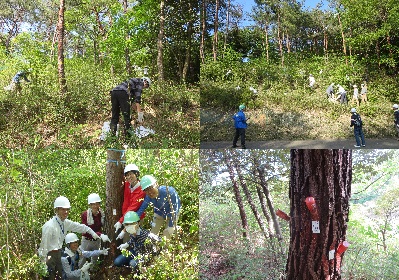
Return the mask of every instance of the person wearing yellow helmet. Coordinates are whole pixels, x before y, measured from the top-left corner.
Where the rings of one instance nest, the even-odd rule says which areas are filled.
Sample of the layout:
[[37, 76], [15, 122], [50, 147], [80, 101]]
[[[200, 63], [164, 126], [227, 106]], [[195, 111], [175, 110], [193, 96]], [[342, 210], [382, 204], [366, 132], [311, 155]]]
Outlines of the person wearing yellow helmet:
[[62, 275], [61, 250], [65, 237], [68, 231], [82, 233], [88, 232], [95, 240], [101, 238], [89, 227], [83, 224], [80, 224], [67, 219], [71, 206], [68, 198], [61, 196], [54, 201], [54, 209], [55, 215], [43, 225], [41, 243], [38, 252], [40, 258], [47, 266], [50, 280], [57, 279], [61, 279]]

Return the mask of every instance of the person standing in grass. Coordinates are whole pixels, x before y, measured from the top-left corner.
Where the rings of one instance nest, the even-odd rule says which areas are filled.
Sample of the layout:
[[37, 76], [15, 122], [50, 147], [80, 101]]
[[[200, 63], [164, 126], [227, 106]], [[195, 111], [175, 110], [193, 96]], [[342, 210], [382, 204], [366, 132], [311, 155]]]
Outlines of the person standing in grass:
[[238, 138], [241, 137], [241, 145], [242, 149], [246, 149], [245, 142], [245, 136], [247, 125], [247, 119], [244, 112], [245, 108], [245, 104], [241, 104], [240, 106], [239, 104], [239, 111], [232, 117], [234, 120], [235, 131], [235, 135], [233, 141], [233, 146], [231, 147], [235, 148], [238, 147], [237, 144]]
[[398, 104], [394, 104], [393, 106], [394, 114], [394, 121], [396, 130], [398, 135], [398, 139], [397, 139], [399, 142], [399, 106]]
[[353, 125], [354, 129], [354, 135], [356, 140], [356, 144], [355, 147], [357, 148], [363, 146], [361, 147], [365, 147], [365, 141], [364, 134], [362, 129], [363, 123], [360, 116], [356, 111], [356, 108], [352, 108], [351, 111], [352, 114], [351, 119], [351, 128]]
[[357, 105], [358, 108], [359, 106], [359, 102], [358, 89], [356, 84], [354, 85], [353, 86], [354, 90], [353, 91], [353, 96], [351, 102], [352, 105], [355, 101]]
[[368, 103], [367, 96], [368, 91], [367, 86], [367, 85], [365, 82], [361, 84], [361, 102], [364, 103]]

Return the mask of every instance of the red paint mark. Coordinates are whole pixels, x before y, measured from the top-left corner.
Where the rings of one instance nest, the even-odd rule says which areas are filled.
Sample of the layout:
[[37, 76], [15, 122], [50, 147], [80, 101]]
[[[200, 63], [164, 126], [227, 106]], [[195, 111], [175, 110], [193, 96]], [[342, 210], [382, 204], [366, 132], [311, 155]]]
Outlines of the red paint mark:
[[309, 210], [313, 221], [317, 221], [319, 220], [319, 216], [316, 203], [314, 198], [312, 197], [307, 197], [305, 200], [306, 205]]
[[336, 254], [336, 260], [337, 264], [336, 265], [336, 269], [339, 275], [340, 272], [341, 262], [341, 255], [346, 251], [350, 244], [346, 241], [342, 241], [338, 246]]
[[287, 220], [285, 221], [290, 221], [290, 217], [284, 212], [278, 209], [276, 212], [276, 215], [282, 219]]

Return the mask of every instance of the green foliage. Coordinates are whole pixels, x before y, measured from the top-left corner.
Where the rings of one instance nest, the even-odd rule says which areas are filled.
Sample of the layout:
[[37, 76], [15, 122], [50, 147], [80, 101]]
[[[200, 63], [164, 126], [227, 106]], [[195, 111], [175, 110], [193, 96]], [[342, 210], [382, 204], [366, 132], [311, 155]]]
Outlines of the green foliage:
[[[0, 179], [5, 187], [0, 190], [0, 229], [3, 233], [0, 237], [0, 243], [5, 245], [0, 252], [0, 269], [2, 276], [7, 275], [9, 279], [33, 279], [36, 274], [43, 274], [42, 267], [36, 255], [36, 251], [40, 243], [42, 225], [53, 215], [53, 203], [55, 198], [61, 195], [68, 197], [71, 203], [71, 211], [68, 218], [73, 221], [80, 221], [80, 214], [87, 209], [87, 195], [94, 192], [99, 194], [105, 204], [105, 179], [106, 151], [102, 149], [79, 150], [55, 149], [48, 149], [37, 150], [2, 150], [0, 161]], [[198, 226], [198, 150], [184, 150], [166, 149], [164, 150], [127, 150], [126, 161], [137, 164], [140, 168], [141, 174], [153, 174], [160, 184], [173, 186], [177, 191], [182, 202], [183, 211], [180, 215], [178, 225], [182, 227], [177, 241], [171, 245], [165, 245], [165, 257], [168, 261], [160, 257], [154, 259], [155, 263], [159, 262], [163, 265], [153, 268], [161, 273], [161, 268], [170, 272], [176, 269], [173, 273], [175, 279], [189, 279], [197, 274]], [[149, 213], [144, 221], [144, 227], [149, 229], [152, 217]], [[173, 263], [169, 262], [173, 258]]]

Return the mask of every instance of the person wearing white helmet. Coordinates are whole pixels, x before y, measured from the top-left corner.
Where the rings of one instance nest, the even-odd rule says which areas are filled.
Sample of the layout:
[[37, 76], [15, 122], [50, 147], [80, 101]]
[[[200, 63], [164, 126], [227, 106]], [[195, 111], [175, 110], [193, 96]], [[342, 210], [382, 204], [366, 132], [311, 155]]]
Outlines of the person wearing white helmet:
[[364, 83], [361, 84], [361, 94], [360, 92], [361, 98], [361, 103], [368, 103], [367, 95], [368, 91], [367, 85], [365, 81]]
[[131, 116], [130, 118], [131, 108], [135, 108], [138, 114], [138, 122], [140, 123], [144, 122], [143, 113], [141, 110], [141, 98], [142, 90], [150, 87], [151, 81], [149, 78], [146, 77], [142, 78], [132, 78], [122, 83], [117, 86], [110, 92], [111, 96], [112, 110], [112, 116], [110, 124], [111, 132], [114, 135], [116, 135], [117, 125], [119, 121], [119, 116], [121, 111], [124, 119], [124, 126], [125, 136], [129, 137], [129, 133], [131, 126]]
[[354, 88], [353, 92], [353, 96], [351, 102], [351, 104], [356, 103], [356, 104], [358, 108], [360, 104], [359, 103], [359, 96], [358, 89], [356, 84], [354, 84], [353, 87]]
[[[137, 211], [142, 204], [146, 195], [141, 188], [140, 183], [140, 172], [138, 167], [134, 164], [127, 164], [124, 169], [124, 175], [126, 181], [124, 185], [124, 199], [122, 207], [122, 215], [119, 220], [114, 226], [116, 230], [115, 233], [122, 228], [123, 221], [125, 213], [132, 211]], [[117, 238], [118, 239], [122, 239], [125, 243], [129, 239], [129, 235], [125, 235], [125, 231], [121, 231]], [[145, 211], [140, 217], [142, 220], [145, 216]]]
[[180, 199], [177, 192], [173, 187], [169, 186], [158, 186], [157, 181], [152, 175], [146, 175], [141, 178], [141, 186], [146, 195], [143, 203], [137, 212], [138, 216], [142, 214], [151, 203], [154, 209], [154, 213], [152, 225], [151, 233], [158, 235], [161, 227], [166, 220], [167, 226], [163, 232], [163, 234], [166, 238], [170, 238], [174, 232], [177, 225], [179, 214], [181, 210], [181, 204]]
[[88, 280], [90, 279], [89, 270], [93, 263], [86, 262], [86, 258], [98, 258], [99, 255], [108, 255], [109, 248], [101, 250], [83, 250], [79, 245], [79, 239], [75, 233], [68, 233], [65, 238], [66, 246], [62, 254], [61, 261], [63, 269], [63, 279], [72, 280], [82, 280], [80, 279]]
[[392, 108], [393, 108], [394, 114], [394, 122], [396, 130], [398, 135], [398, 139], [397, 139], [399, 142], [399, 106], [398, 104], [394, 104]]
[[[82, 234], [81, 248], [86, 251], [99, 250], [101, 245], [101, 241], [106, 242], [111, 242], [108, 236], [102, 233], [102, 228], [104, 225], [104, 213], [100, 207], [101, 200], [100, 196], [96, 193], [91, 193], [88, 198], [89, 209], [81, 213], [81, 222], [86, 225], [90, 227], [96, 234], [100, 236], [100, 239], [94, 240], [90, 234], [86, 233]], [[97, 260], [96, 256], [92, 258], [93, 263]]]
[[68, 231], [73, 232], [84, 233], [86, 232], [92, 235], [94, 239], [100, 238], [91, 228], [83, 224], [71, 221], [67, 219], [71, 206], [69, 200], [63, 196], [55, 198], [54, 205], [54, 209], [55, 215], [43, 225], [41, 243], [38, 250], [38, 254], [42, 261], [47, 264], [50, 280], [55, 279], [61, 279], [62, 275], [61, 250], [65, 237]]
[[314, 76], [311, 74], [309, 74], [309, 86], [312, 90], [313, 88], [314, 87], [316, 82]]
[[356, 140], [356, 144], [355, 147], [358, 148], [362, 146], [363, 147], [365, 147], [365, 141], [364, 134], [362, 129], [363, 123], [361, 118], [359, 114], [357, 113], [356, 108], [352, 108], [351, 111], [352, 115], [351, 118], [351, 122], [350, 126], [352, 127], [353, 125], [354, 129], [354, 135]]

